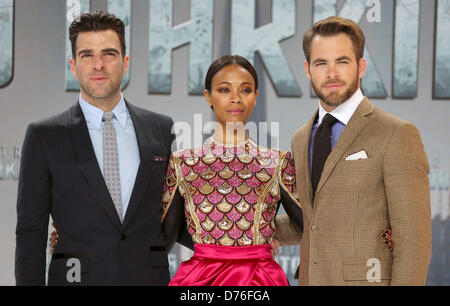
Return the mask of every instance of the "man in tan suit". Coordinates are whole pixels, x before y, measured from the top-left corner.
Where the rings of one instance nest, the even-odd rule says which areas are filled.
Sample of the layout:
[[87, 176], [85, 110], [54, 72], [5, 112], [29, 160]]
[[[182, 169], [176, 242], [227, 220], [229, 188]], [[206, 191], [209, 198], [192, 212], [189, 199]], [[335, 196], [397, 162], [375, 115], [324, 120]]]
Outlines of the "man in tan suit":
[[[428, 179], [429, 167], [419, 132], [413, 125], [376, 107], [361, 93], [360, 82], [366, 70], [366, 62], [363, 56], [365, 41], [364, 35], [358, 24], [336, 16], [317, 22], [304, 36], [303, 44], [306, 60], [304, 65], [306, 72], [320, 101], [319, 108], [310, 120], [296, 132], [292, 140], [292, 147], [296, 168], [296, 176], [299, 200], [303, 204], [304, 230], [301, 241], [300, 285], [424, 285], [431, 254], [431, 234], [429, 184]], [[289, 230], [288, 222], [280, 222], [277, 238], [282, 244], [299, 238], [297, 233]], [[395, 245], [391, 253], [379, 235], [387, 228], [392, 228], [392, 239]]]

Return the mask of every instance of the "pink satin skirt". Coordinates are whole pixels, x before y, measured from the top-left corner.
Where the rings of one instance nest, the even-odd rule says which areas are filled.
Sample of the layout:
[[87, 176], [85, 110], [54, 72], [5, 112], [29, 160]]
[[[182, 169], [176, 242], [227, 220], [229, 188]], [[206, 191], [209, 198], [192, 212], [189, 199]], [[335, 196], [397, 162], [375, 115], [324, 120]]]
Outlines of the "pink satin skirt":
[[272, 258], [270, 245], [260, 245], [240, 247], [209, 245], [210, 244], [194, 244], [194, 254], [191, 259], [186, 261], [181, 264], [176, 273], [169, 286], [289, 286], [289, 283], [284, 272], [278, 263]]

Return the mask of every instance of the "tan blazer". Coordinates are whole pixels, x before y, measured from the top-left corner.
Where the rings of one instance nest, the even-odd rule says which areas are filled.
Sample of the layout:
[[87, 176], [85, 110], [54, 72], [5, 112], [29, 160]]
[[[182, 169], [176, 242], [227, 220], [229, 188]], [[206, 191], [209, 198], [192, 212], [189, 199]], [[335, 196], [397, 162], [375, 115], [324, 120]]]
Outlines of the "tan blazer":
[[[300, 285], [424, 285], [431, 255], [431, 227], [429, 185], [428, 178], [429, 166], [419, 132], [413, 125], [378, 108], [364, 98], [345, 128], [327, 160], [317, 189], [313, 206], [308, 154], [308, 147], [311, 132], [317, 113], [303, 126], [296, 132], [292, 140], [292, 148], [295, 162], [298, 197], [303, 206], [304, 230], [301, 241]], [[278, 223], [280, 230], [276, 237], [281, 243], [289, 243], [299, 235], [281, 218]], [[394, 247], [393, 254], [384, 244], [381, 234], [386, 228], [391, 228]], [[369, 158], [358, 160], [346, 160], [347, 157], [364, 149]]]

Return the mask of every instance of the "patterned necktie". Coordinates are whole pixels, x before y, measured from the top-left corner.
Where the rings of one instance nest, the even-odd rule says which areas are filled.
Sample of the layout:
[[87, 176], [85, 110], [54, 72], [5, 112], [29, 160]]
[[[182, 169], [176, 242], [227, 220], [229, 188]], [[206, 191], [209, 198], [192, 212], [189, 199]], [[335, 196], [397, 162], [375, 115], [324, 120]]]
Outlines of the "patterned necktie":
[[114, 114], [111, 112], [105, 112], [103, 116], [104, 123], [103, 130], [103, 165], [104, 179], [118, 214], [122, 223], [123, 220], [122, 211], [121, 190], [119, 170], [119, 161], [116, 136], [115, 129], [113, 125], [112, 120]]
[[316, 132], [314, 137], [313, 148], [312, 171], [311, 179], [312, 183], [313, 191], [313, 197], [314, 197], [323, 169], [325, 163], [328, 157], [331, 152], [331, 133], [332, 127], [338, 120], [330, 114], [326, 114], [321, 124], [318, 128]]

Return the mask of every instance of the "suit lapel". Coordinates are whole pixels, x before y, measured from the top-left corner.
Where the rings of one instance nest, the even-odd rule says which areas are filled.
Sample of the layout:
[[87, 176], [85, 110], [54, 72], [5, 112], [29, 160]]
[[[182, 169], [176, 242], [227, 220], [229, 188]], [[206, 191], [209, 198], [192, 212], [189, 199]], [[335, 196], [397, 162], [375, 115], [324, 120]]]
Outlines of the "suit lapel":
[[78, 166], [83, 175], [86, 179], [95, 202], [104, 213], [111, 221], [114, 225], [120, 229], [121, 225], [119, 217], [113, 203], [102, 174], [97, 160], [94, 151], [85, 119], [82, 110], [78, 103], [70, 109], [69, 129], [76, 156]]
[[307, 204], [308, 209], [312, 209], [312, 187], [310, 170], [309, 163], [309, 145], [311, 130], [313, 126], [318, 113], [318, 111], [317, 110], [313, 116], [310, 119], [301, 129], [300, 134], [298, 137], [298, 142], [294, 144], [296, 148], [293, 148], [297, 154], [298, 160], [295, 160], [296, 165], [298, 162], [298, 167], [296, 168], [299, 174], [297, 177], [301, 179], [297, 184], [299, 188], [303, 188], [303, 192], [299, 192], [299, 196], [302, 204]]
[[132, 193], [123, 223], [123, 228], [127, 225], [133, 216], [144, 195], [150, 179], [153, 160], [153, 155], [151, 141], [151, 137], [152, 133], [139, 115], [138, 111], [134, 106], [127, 102], [127, 107], [130, 113], [133, 123], [139, 148], [140, 159], [140, 163]]
[[374, 105], [370, 103], [366, 97], [364, 99], [358, 107], [345, 128], [344, 129], [338, 141], [329, 156], [325, 163], [319, 183], [317, 188], [316, 193], [319, 192], [322, 187], [323, 186], [335, 167], [349, 147], [364, 128], [367, 125], [368, 121], [365, 117], [373, 112]]

